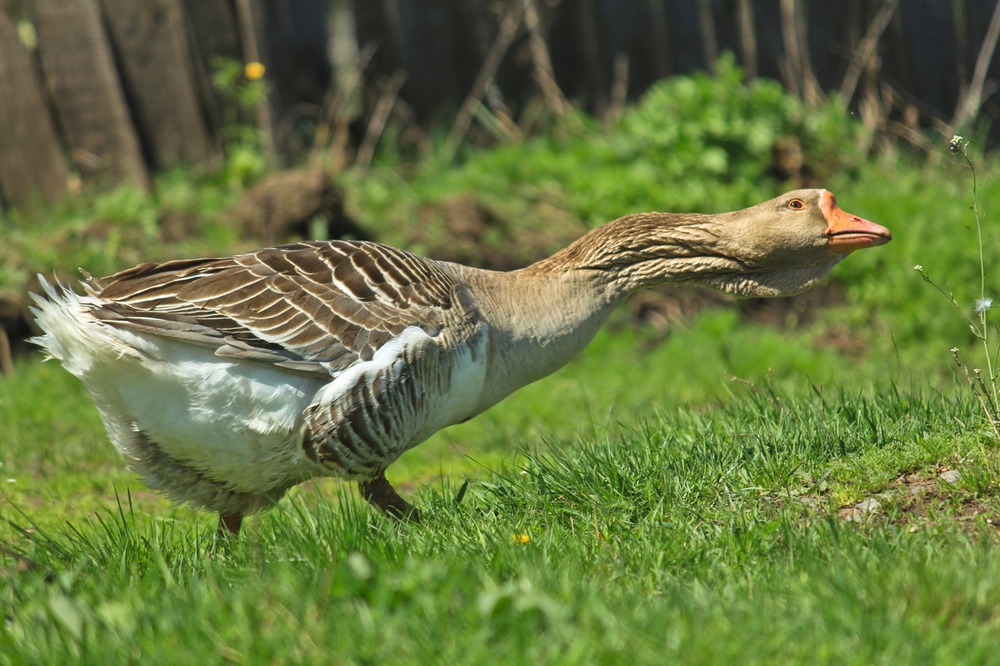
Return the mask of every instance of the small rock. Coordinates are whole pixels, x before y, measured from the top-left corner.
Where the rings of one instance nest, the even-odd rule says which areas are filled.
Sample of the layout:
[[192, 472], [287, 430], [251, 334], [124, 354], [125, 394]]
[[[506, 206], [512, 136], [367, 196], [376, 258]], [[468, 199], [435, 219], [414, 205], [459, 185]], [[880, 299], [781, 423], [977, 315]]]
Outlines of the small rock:
[[948, 470], [939, 474], [939, 478], [949, 484], [954, 484], [958, 482], [961, 477], [961, 472], [957, 470]]
[[879, 511], [881, 505], [877, 499], [870, 498], [860, 502], [856, 507], [857, 510], [863, 513], [875, 513]]
[[879, 501], [873, 498], [869, 498], [860, 502], [853, 507], [846, 508], [839, 511], [838, 515], [841, 519], [852, 522], [863, 522], [867, 516], [871, 516], [879, 511], [881, 506]]

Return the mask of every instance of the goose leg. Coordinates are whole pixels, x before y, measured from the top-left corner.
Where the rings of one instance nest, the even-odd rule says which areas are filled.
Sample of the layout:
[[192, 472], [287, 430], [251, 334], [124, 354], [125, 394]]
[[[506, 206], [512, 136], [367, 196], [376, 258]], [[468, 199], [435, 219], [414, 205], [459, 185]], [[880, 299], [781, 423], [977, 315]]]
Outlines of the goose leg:
[[380, 472], [377, 476], [368, 481], [362, 481], [358, 483], [359, 489], [363, 497], [372, 505], [394, 518], [416, 523], [420, 523], [420, 512], [398, 494], [385, 477], [384, 472]]
[[243, 514], [238, 513], [234, 514], [220, 514], [219, 524], [217, 530], [217, 535], [222, 538], [234, 537], [238, 535], [242, 524]]

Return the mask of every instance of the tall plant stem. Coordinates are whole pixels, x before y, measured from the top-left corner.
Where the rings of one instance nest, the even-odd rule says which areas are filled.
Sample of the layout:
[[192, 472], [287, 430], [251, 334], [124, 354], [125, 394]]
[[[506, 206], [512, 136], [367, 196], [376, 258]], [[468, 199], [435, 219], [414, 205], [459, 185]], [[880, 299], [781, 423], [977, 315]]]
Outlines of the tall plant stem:
[[972, 208], [976, 222], [980, 276], [980, 305], [979, 311], [981, 338], [985, 353], [990, 391], [990, 396], [994, 413], [1000, 412], [1000, 396], [997, 385], [997, 375], [994, 370], [994, 361], [989, 349], [989, 333], [987, 320], [989, 308], [986, 304], [986, 280], [985, 257], [981, 216], [978, 203], [978, 183], [976, 167], [967, 155], [967, 145], [962, 145], [961, 150], [961, 155], [970, 169], [972, 176]]

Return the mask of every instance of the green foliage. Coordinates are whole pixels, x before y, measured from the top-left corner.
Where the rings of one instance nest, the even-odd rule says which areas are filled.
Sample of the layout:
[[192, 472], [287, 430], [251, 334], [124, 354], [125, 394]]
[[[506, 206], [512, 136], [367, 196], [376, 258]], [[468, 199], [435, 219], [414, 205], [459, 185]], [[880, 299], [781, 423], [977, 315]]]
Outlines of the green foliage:
[[263, 78], [264, 66], [254, 61], [244, 65], [239, 60], [215, 56], [213, 63], [212, 85], [224, 99], [223, 138], [227, 154], [226, 166], [220, 174], [228, 186], [247, 185], [260, 177], [266, 170], [268, 165], [263, 151], [263, 136], [256, 117], [258, 108], [266, 103], [267, 87]]
[[[182, 512], [153, 519], [126, 494], [93, 517], [33, 528], [27, 521], [41, 509], [4, 515], [25, 530], [5, 538], [0, 558], [0, 652], [7, 660], [43, 663], [173, 663], [216, 655], [224, 661], [320, 663], [339, 662], [558, 663], [698, 661], [869, 663], [886, 658], [933, 662], [987, 659], [998, 647], [995, 608], [1000, 566], [988, 523], [962, 525], [963, 490], [941, 496], [934, 523], [910, 530], [892, 513], [862, 524], [844, 523], [820, 506], [844, 487], [872, 493], [870, 477], [894, 466], [870, 462], [881, 452], [907, 455], [911, 471], [932, 468], [939, 459], [961, 453], [965, 471], [996, 461], [996, 452], [964, 437], [952, 417], [968, 418], [972, 405], [937, 395], [894, 391], [871, 395], [846, 392], [792, 394], [774, 388], [747, 392], [737, 401], [700, 410], [668, 409], [650, 415], [636, 427], [531, 454], [519, 466], [500, 465], [455, 502], [458, 479], [420, 494], [430, 518], [423, 526], [404, 526], [374, 515], [338, 485], [331, 496], [302, 491], [250, 524], [237, 542], [214, 542], [209, 523]], [[997, 515], [996, 485], [979, 489], [978, 502]]]
[[[652, 87], [636, 107], [626, 112], [612, 144], [616, 158], [623, 164], [645, 163], [655, 165], [659, 184], [682, 181], [687, 189], [694, 183], [702, 185], [697, 191], [687, 193], [677, 203], [692, 209], [712, 206], [714, 191], [720, 183], [736, 188], [766, 181], [774, 167], [774, 151], [783, 139], [797, 143], [821, 178], [834, 168], [857, 167], [860, 158], [856, 145], [859, 138], [859, 128], [834, 100], [818, 110], [811, 110], [776, 82], [764, 79], [745, 84], [743, 73], [729, 56], [718, 61], [716, 76], [704, 74], [667, 79]], [[754, 193], [745, 203], [753, 203], [761, 195]]]
[[761, 79], [748, 84], [730, 56], [717, 63], [717, 75], [698, 74], [664, 80], [649, 89], [637, 106], [627, 109], [617, 126], [600, 130], [594, 122], [578, 114], [551, 134], [468, 154], [457, 168], [433, 155], [414, 167], [412, 176], [399, 183], [398, 170], [377, 168], [347, 175], [359, 213], [403, 223], [415, 203], [438, 200], [454, 193], [474, 192], [480, 200], [499, 205], [511, 200], [550, 203], [565, 207], [571, 215], [593, 225], [640, 210], [698, 210], [707, 212], [740, 208], [776, 194], [787, 185], [774, 176], [776, 146], [783, 141], [800, 148], [815, 176], [824, 178], [834, 171], [852, 172], [861, 162], [858, 146], [862, 131], [834, 99], [817, 109], [810, 109], [775, 82]]
[[[235, 59], [220, 57], [214, 57], [213, 64], [212, 83], [216, 90], [229, 97], [234, 106], [244, 112], [253, 112], [258, 105], [266, 102], [266, 86], [262, 77], [265, 71], [262, 64], [254, 62], [244, 64]], [[232, 122], [227, 124], [236, 124]]]
[[56, 206], [7, 211], [0, 220], [3, 241], [0, 245], [0, 297], [16, 302], [31, 288], [38, 273], [74, 282], [78, 276], [77, 269], [82, 268], [96, 276], [106, 275], [144, 261], [164, 260], [181, 256], [211, 256], [230, 253], [253, 239], [240, 239], [223, 214], [250, 176], [248, 172], [236, 172], [240, 167], [233, 161], [226, 168], [212, 174], [179, 169], [160, 174], [151, 193], [127, 184], [106, 192], [86, 194]]

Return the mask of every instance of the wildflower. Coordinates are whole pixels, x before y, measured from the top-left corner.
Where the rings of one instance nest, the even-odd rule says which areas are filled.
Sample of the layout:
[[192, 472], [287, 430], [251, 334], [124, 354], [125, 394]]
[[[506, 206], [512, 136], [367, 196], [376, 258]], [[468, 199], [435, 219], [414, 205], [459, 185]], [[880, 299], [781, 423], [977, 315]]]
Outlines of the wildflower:
[[966, 140], [960, 135], [954, 135], [951, 140], [949, 144], [949, 149], [952, 153], [956, 153], [960, 152], [964, 149], [967, 144]]
[[980, 314], [992, 308], [993, 307], [993, 303], [991, 298], [981, 298], [976, 300], [975, 311], [976, 314]]
[[914, 266], [914, 270], [918, 271], [918, 272], [923, 270], [923, 266], [919, 264], [918, 264]]
[[513, 534], [512, 538], [515, 543], [526, 544], [530, 542], [530, 536], [527, 534], [521, 533], [523, 534]]
[[261, 63], [256, 61], [252, 61], [245, 64], [244, 71], [245, 77], [250, 80], [257, 80], [262, 78], [265, 73], [265, 66]]

